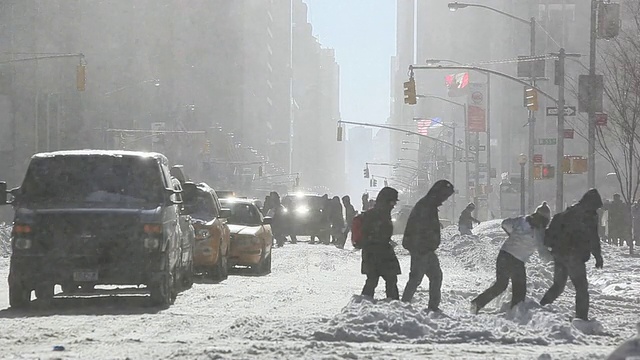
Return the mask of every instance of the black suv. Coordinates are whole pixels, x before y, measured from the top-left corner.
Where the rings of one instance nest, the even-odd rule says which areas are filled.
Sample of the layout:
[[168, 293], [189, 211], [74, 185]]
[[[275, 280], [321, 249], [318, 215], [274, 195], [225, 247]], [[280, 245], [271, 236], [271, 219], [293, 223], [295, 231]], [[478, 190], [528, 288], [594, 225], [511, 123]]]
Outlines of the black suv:
[[284, 220], [286, 224], [286, 235], [318, 237], [320, 241], [328, 241], [330, 232], [330, 225], [325, 208], [325, 200], [320, 195], [312, 194], [287, 194], [281, 201], [284, 208]]
[[192, 262], [191, 250], [182, 248], [191, 241], [180, 238], [189, 235], [182, 232], [180, 225], [180, 196], [170, 175], [167, 158], [163, 154], [125, 151], [82, 150], [36, 154], [32, 157], [21, 187], [6, 192], [6, 183], [0, 183], [0, 204], [11, 203], [15, 210], [11, 242], [12, 250], [9, 279], [9, 294], [11, 307], [29, 306], [32, 289], [38, 299], [49, 300], [54, 296], [54, 285], [60, 284], [65, 292], [97, 285], [147, 285], [153, 305], [168, 306], [174, 301], [180, 279], [190, 278]]

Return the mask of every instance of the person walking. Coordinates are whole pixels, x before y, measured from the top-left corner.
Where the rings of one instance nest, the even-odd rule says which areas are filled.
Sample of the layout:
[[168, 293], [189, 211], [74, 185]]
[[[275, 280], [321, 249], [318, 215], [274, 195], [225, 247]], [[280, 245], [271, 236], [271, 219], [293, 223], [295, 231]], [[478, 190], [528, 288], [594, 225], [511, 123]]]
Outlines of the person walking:
[[472, 235], [473, 222], [478, 224], [481, 222], [472, 216], [472, 212], [476, 209], [475, 203], [470, 203], [461, 213], [458, 222], [458, 228], [461, 235]]
[[508, 284], [510, 279], [512, 284], [512, 291], [511, 308], [525, 300], [526, 294], [526, 274], [525, 263], [537, 249], [541, 258], [547, 260], [552, 260], [550, 252], [544, 246], [544, 231], [551, 218], [550, 209], [545, 201], [530, 215], [505, 219], [500, 226], [507, 233], [508, 237], [499, 251], [496, 262], [496, 279], [495, 283], [472, 301], [472, 313], [477, 314], [479, 310], [507, 289]]
[[409, 216], [404, 234], [402, 243], [404, 248], [410, 252], [411, 258], [410, 276], [403, 293], [402, 301], [410, 303], [425, 274], [429, 279], [429, 300], [428, 309], [438, 312], [441, 296], [442, 273], [436, 251], [440, 244], [441, 238], [441, 226], [438, 215], [438, 209], [454, 192], [454, 187], [448, 180], [438, 180], [431, 188], [425, 196], [416, 203]]
[[338, 245], [343, 242], [342, 237], [344, 233], [345, 225], [344, 215], [343, 213], [342, 204], [338, 195], [331, 198], [329, 206], [330, 210], [329, 214], [331, 226], [331, 244]]
[[346, 240], [351, 229], [351, 225], [353, 221], [353, 219], [357, 214], [357, 212], [351, 203], [350, 196], [346, 195], [342, 197], [342, 201], [345, 209], [345, 221], [346, 223], [345, 230], [342, 237], [342, 242], [336, 246], [341, 249], [343, 249], [345, 245]]
[[391, 211], [398, 201], [398, 191], [390, 187], [385, 187], [379, 192], [375, 207], [363, 213], [362, 228], [363, 237], [362, 248], [362, 254], [361, 273], [367, 276], [361, 295], [373, 298], [380, 277], [384, 278], [386, 285], [386, 297], [398, 301], [399, 295], [397, 284], [397, 277], [401, 272], [400, 265], [391, 242], [391, 237], [393, 233], [393, 225], [391, 219]]
[[576, 304], [575, 313], [577, 318], [588, 321], [589, 302], [588, 283], [585, 264], [592, 254], [596, 261], [596, 269], [603, 269], [603, 259], [601, 253], [600, 239], [597, 232], [598, 220], [597, 210], [603, 206], [602, 198], [596, 189], [590, 189], [583, 196], [580, 201], [562, 212], [555, 215], [545, 233], [544, 243], [551, 251], [554, 261], [554, 271], [553, 284], [544, 295], [539, 303], [543, 306], [552, 303], [564, 290], [568, 278], [570, 278], [575, 288], [576, 294]]

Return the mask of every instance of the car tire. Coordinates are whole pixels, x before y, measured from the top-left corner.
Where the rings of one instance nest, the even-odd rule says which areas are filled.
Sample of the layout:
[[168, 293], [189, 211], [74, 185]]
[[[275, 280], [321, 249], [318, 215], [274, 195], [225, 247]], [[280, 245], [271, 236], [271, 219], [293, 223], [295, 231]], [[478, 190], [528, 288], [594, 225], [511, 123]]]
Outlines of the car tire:
[[194, 280], [193, 282], [194, 270], [193, 261], [190, 261], [190, 262], [185, 271], [182, 275], [182, 285], [184, 289], [189, 289], [193, 286]]
[[[156, 282], [149, 285], [151, 305], [156, 306], [167, 307], [171, 305], [175, 299], [175, 291], [174, 287], [173, 275], [170, 269], [166, 274], [161, 277], [161, 279]], [[169, 265], [169, 260], [165, 258], [165, 266], [168, 267]]]
[[271, 272], [272, 264], [271, 258], [272, 260], [272, 255], [271, 253], [263, 260], [262, 273], [263, 274], [270, 274]]
[[26, 308], [30, 305], [31, 297], [31, 289], [28, 289], [21, 284], [15, 283], [9, 283], [9, 302], [11, 307], [17, 309]]
[[43, 283], [38, 285], [37, 285], [35, 289], [35, 293], [37, 300], [47, 303], [51, 301], [53, 299], [54, 293], [54, 284], [47, 283]]
[[228, 254], [222, 254], [222, 245], [221, 245], [218, 253], [219, 255], [217, 262], [215, 266], [211, 272], [211, 277], [213, 280], [220, 281], [224, 280], [228, 278], [228, 268], [229, 270], [228, 261]]

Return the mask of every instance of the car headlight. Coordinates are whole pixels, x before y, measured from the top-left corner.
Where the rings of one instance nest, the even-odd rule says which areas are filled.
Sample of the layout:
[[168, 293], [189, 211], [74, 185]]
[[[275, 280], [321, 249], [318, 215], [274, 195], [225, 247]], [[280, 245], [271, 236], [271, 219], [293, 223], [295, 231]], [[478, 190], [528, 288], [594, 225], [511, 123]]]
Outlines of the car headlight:
[[32, 246], [32, 240], [28, 238], [16, 238], [15, 241], [15, 245], [16, 249], [25, 250], [30, 249]]
[[286, 214], [287, 212], [288, 214], [288, 209], [287, 208], [283, 208], [282, 211], [282, 212]]
[[144, 247], [147, 249], [151, 250], [155, 250], [159, 248], [160, 242], [158, 238], [154, 237], [148, 237], [144, 238]]
[[297, 208], [295, 210], [298, 215], [304, 215], [308, 214], [310, 208], [302, 206]]
[[196, 237], [199, 239], [204, 239], [210, 237], [211, 234], [209, 230], [207, 229], [199, 229], [197, 230], [196, 231]]

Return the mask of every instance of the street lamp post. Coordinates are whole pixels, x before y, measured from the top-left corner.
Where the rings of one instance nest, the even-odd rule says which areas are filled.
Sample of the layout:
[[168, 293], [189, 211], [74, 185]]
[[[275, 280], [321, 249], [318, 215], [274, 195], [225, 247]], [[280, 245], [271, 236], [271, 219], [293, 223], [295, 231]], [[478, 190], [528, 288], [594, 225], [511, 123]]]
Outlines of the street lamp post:
[[520, 190], [520, 209], [521, 215], [525, 215], [525, 196], [524, 192], [525, 188], [525, 166], [528, 160], [526, 155], [521, 153], [518, 157], [518, 163], [520, 166], [521, 173]]
[[[468, 7], [476, 7], [486, 9], [497, 13], [527, 25], [530, 27], [530, 56], [534, 58], [536, 51], [535, 47], [536, 33], [536, 21], [535, 17], [532, 17], [528, 20], [486, 5], [479, 4], [461, 3], [456, 1], [448, 4], [449, 11], [454, 11]], [[529, 109], [528, 123], [529, 129], [528, 138], [529, 136], [528, 155], [529, 158], [533, 158], [534, 154], [535, 136], [535, 112]], [[534, 203], [534, 189], [533, 166], [533, 161], [529, 165], [529, 176], [528, 180], [529, 198], [529, 203], [531, 207]], [[534, 87], [536, 79], [534, 71], [535, 65], [535, 61], [530, 61], [530, 82]], [[487, 145], [488, 149], [490, 144]]]

